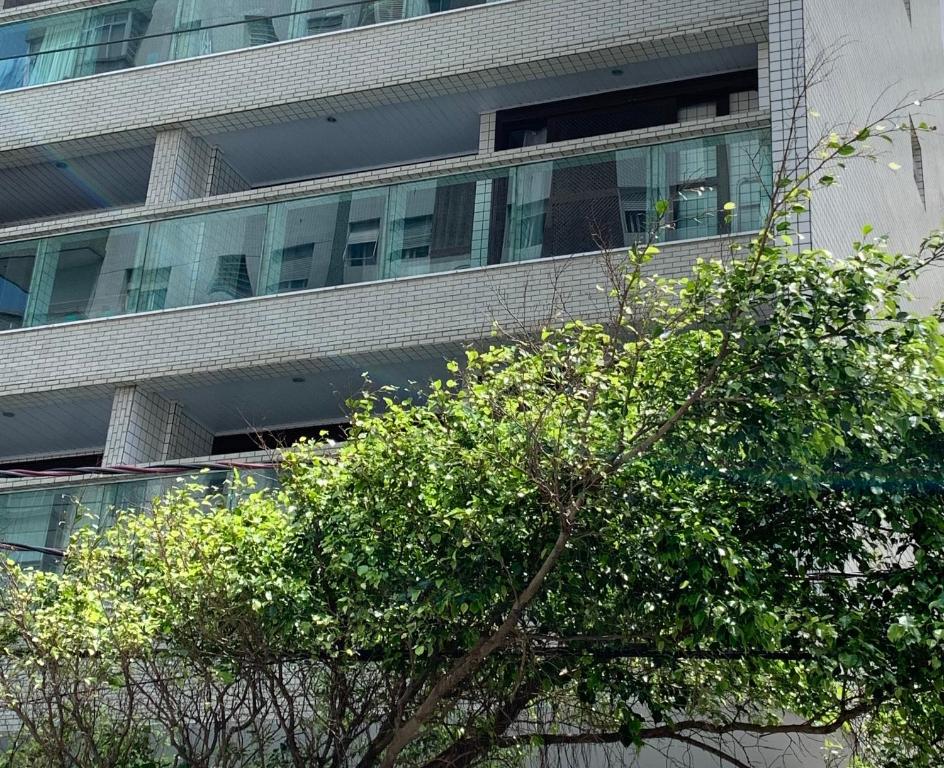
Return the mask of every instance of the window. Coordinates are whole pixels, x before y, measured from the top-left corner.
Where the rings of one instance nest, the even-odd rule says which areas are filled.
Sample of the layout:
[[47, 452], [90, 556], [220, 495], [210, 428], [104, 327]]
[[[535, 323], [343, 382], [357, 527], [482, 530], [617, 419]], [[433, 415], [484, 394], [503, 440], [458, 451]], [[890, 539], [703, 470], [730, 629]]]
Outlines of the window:
[[20, 254], [4, 255], [0, 254], [0, 330], [6, 330], [21, 327], [26, 308], [30, 284], [34, 263], [33, 252]]
[[368, 243], [363, 243], [349, 244], [347, 252], [347, 258], [349, 266], [358, 267], [372, 266], [376, 265], [376, 242]]
[[377, 262], [377, 248], [380, 224], [380, 219], [373, 219], [367, 221], [350, 223], [349, 228], [348, 242], [346, 252], [346, 261], [349, 267], [360, 267], [375, 266]]
[[326, 33], [342, 29], [344, 24], [344, 15], [339, 13], [337, 14], [325, 15], [313, 17], [308, 19], [307, 24], [309, 34], [313, 35]]
[[107, 241], [103, 238], [92, 233], [91, 237], [81, 236], [66, 239], [59, 252], [53, 284], [48, 304], [48, 311], [42, 322], [46, 323], [65, 322], [88, 319], [105, 256]]
[[268, 44], [279, 41], [271, 18], [262, 16], [245, 16], [248, 38], [247, 42], [250, 47]]
[[719, 206], [731, 199], [724, 170], [727, 166], [727, 152], [723, 145], [696, 141], [683, 144], [666, 154], [666, 162], [671, 215], [670, 224], [674, 226], [677, 239], [712, 236], [724, 232], [724, 217], [719, 212]]
[[620, 198], [623, 211], [625, 229], [629, 233], [638, 234], [648, 232], [649, 225], [648, 196], [648, 187], [621, 187], [620, 192]]
[[309, 276], [311, 271], [314, 245], [310, 243], [304, 243], [299, 245], [289, 247], [281, 250], [280, 269], [278, 288], [278, 292], [286, 292], [302, 290], [308, 288]]
[[403, 227], [403, 247], [399, 257], [404, 260], [412, 260], [429, 258], [430, 252], [433, 219], [432, 215], [405, 217]]
[[175, 29], [173, 37], [173, 57], [178, 58], [186, 58], [210, 53], [212, 49], [209, 32], [202, 30], [202, 21], [198, 19], [184, 22]]
[[430, 235], [430, 258], [441, 262], [443, 267], [452, 267], [468, 265], [472, 250], [473, 226], [476, 209], [476, 182], [443, 185], [437, 189]]
[[216, 274], [208, 292], [222, 294], [234, 299], [252, 296], [252, 288], [246, 261], [246, 256], [242, 254], [225, 254], [218, 257]]
[[[496, 117], [496, 150], [502, 150], [597, 136], [730, 114], [731, 95], [757, 93], [758, 75], [756, 69], [739, 72], [642, 87], [623, 89], [595, 95], [499, 111]], [[750, 95], [743, 102], [750, 104]]]
[[137, 268], [127, 269], [125, 279], [126, 311], [135, 312], [157, 311], [164, 308], [172, 271], [170, 267], [151, 269], [141, 269]]
[[521, 249], [539, 246], [543, 245], [546, 219], [545, 200], [526, 203], [521, 207], [521, 222], [517, 247]]
[[31, 59], [36, 56], [41, 52], [45, 34], [45, 30], [35, 30], [27, 40], [27, 51], [28, 55]]
[[147, 25], [148, 19], [141, 11], [125, 11], [104, 13], [92, 20], [89, 32], [89, 39], [95, 46], [93, 55], [92, 68], [94, 73], [108, 72], [133, 66], [136, 53], [140, 43], [139, 37], [143, 34]]

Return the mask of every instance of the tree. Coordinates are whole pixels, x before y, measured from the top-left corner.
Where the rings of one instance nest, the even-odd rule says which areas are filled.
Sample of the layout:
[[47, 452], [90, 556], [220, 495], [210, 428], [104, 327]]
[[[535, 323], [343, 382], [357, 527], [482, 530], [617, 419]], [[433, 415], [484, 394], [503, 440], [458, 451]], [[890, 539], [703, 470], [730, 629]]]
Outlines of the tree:
[[331, 454], [304, 442], [285, 454], [279, 491], [257, 491], [237, 477], [240, 501], [232, 508], [206, 489], [185, 486], [157, 502], [151, 514], [125, 513], [109, 528], [77, 533], [63, 575], [23, 572], [9, 562], [0, 605], [0, 700], [24, 725], [7, 764], [128, 768], [152, 763], [212, 768], [290, 766], [462, 766], [519, 764], [534, 752], [553, 753], [588, 745], [622, 754], [647, 744], [673, 743], [700, 749], [734, 767], [751, 764], [739, 747], [748, 736], [826, 736], [858, 768], [939, 765], [944, 755], [944, 513], [944, 344], [938, 320], [907, 311], [907, 284], [944, 254], [944, 235], [930, 235], [916, 255], [892, 254], [866, 230], [847, 257], [794, 248], [792, 225], [830, 162], [852, 155], [871, 129], [851, 139], [831, 138], [807, 177], [778, 183], [764, 230], [720, 261], [700, 261], [685, 279], [667, 280], [650, 274], [658, 249], [652, 239], [609, 261], [611, 315], [607, 323], [571, 322], [513, 342], [471, 351], [417, 401], [386, 389], [355, 402], [350, 438]]

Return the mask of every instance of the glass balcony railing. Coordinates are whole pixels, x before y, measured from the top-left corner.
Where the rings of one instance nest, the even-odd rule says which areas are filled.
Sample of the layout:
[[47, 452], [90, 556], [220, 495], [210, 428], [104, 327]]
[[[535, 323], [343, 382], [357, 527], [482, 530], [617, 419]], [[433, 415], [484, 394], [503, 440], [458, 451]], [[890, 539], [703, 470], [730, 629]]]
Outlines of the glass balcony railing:
[[[63, 550], [68, 544], [71, 533], [78, 526], [94, 521], [106, 524], [115, 510], [142, 510], [180, 480], [176, 475], [161, 475], [142, 479], [100, 482], [0, 493], [0, 543], [44, 550]], [[223, 470], [184, 475], [187, 481], [197, 483], [216, 492], [224, 493], [231, 502], [236, 499], [236, 493], [225, 483], [233, 474]], [[49, 570], [59, 568], [60, 559], [56, 554], [39, 551], [8, 551], [1, 554], [23, 565]], [[276, 482], [275, 470], [253, 470], [240, 473], [244, 477], [252, 475], [256, 482], [256, 488], [273, 486]]]
[[50, 83], [85, 76], [260, 45], [484, 4], [493, 0], [269, 0], [128, 0], [81, 10], [45, 16], [0, 26], [0, 90]]
[[[597, 251], [601, 243], [612, 249], [625, 248], [646, 237], [657, 200], [670, 201], [660, 239], [668, 241], [758, 230], [764, 214], [771, 172], [769, 131], [759, 130], [727, 134], [294, 200], [0, 245], [0, 329], [36, 326], [489, 265]], [[726, 221], [724, 206], [729, 200], [737, 205], [732, 222]]]

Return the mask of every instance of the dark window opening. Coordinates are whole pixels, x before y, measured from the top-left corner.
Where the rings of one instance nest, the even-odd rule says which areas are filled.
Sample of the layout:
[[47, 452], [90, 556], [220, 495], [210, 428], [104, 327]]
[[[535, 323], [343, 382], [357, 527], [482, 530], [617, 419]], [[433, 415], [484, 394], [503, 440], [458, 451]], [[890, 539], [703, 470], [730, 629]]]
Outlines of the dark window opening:
[[320, 442], [327, 438], [339, 442], [346, 440], [350, 426], [348, 422], [333, 423], [274, 430], [264, 430], [241, 434], [215, 436], [211, 455], [224, 455], [290, 447], [303, 437]]
[[97, 454], [91, 454], [68, 456], [0, 463], [0, 470], [19, 470], [38, 471], [62, 469], [72, 469], [88, 467], [101, 467], [103, 455]]
[[756, 70], [631, 89], [502, 111], [497, 114], [496, 151], [602, 135], [730, 114], [732, 95], [758, 89], [758, 75]]
[[373, 266], [377, 264], [376, 242], [367, 242], [365, 243], [356, 243], [348, 246], [348, 266], [355, 267]]
[[469, 253], [474, 219], [476, 184], [472, 183], [452, 184], [439, 188], [437, 191], [431, 227], [431, 242], [429, 254], [431, 259], [453, 259], [463, 257]]

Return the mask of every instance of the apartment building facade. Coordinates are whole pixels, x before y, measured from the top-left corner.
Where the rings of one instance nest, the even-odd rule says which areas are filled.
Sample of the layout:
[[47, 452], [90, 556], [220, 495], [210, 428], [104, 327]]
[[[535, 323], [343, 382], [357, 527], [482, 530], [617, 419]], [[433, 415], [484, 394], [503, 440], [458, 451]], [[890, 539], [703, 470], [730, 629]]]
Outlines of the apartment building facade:
[[[144, 503], [169, 481], [133, 474], [133, 468], [258, 458], [277, 442], [344, 426], [345, 400], [365, 385], [421, 383], [498, 325], [536, 328], [559, 312], [591, 318], [601, 312], [602, 249], [623, 250], [648, 232], [655, 200], [670, 201], [656, 271], [681, 276], [696, 258], [722, 255], [732, 239], [757, 231], [780, 159], [795, 169], [825, 128], [869, 119], [899, 100], [914, 124], [944, 122], [940, 103], [923, 99], [944, 85], [944, 4], [939, 0], [857, 0], [852, 12], [826, 0], [127, 0], [5, 0], [0, 8], [0, 473], [0, 540], [30, 548], [15, 555], [23, 561], [54, 568], [81, 506], [96, 511]], [[811, 242], [841, 252], [866, 222], [890, 235], [893, 246], [911, 249], [944, 215], [944, 144], [918, 130], [888, 148], [884, 162], [849, 169], [847, 181], [817, 200], [802, 229]], [[915, 287], [923, 307], [942, 294], [935, 275]], [[728, 200], [738, 205], [732, 222], [723, 213]]]

